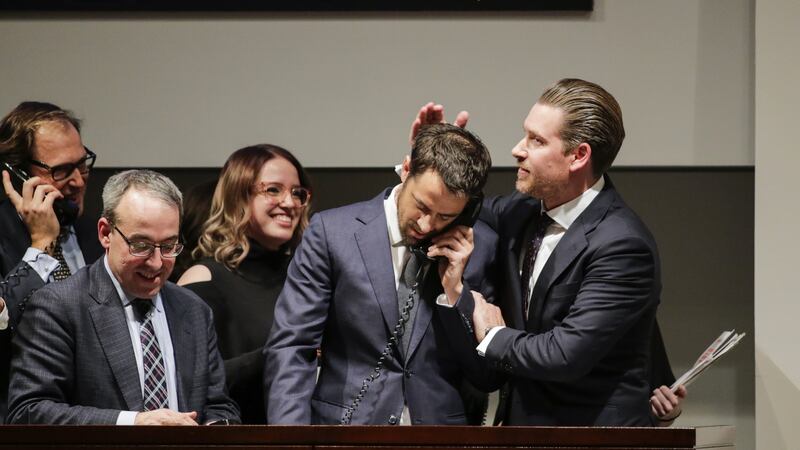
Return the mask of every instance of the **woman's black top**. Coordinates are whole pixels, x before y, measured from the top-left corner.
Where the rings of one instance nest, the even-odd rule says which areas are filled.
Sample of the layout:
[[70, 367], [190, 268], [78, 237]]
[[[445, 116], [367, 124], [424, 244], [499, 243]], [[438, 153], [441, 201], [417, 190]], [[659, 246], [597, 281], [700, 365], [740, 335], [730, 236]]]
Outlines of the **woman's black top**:
[[264, 357], [262, 352], [272, 325], [275, 304], [285, 281], [290, 256], [282, 252], [268, 251], [251, 240], [249, 253], [234, 272], [210, 257], [197, 262], [211, 271], [211, 281], [194, 283], [184, 286], [199, 295], [213, 310], [219, 349], [224, 360], [227, 384], [230, 396], [240, 405], [242, 424], [265, 424], [266, 420], [263, 384]]

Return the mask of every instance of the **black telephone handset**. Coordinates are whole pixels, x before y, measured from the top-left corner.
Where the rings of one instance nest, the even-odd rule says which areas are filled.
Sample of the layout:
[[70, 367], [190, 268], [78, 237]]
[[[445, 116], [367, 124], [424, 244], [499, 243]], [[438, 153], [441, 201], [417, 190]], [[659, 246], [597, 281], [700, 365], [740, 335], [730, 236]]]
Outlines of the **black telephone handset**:
[[[437, 235], [447, 231], [454, 227], [463, 225], [472, 228], [480, 215], [483, 199], [482, 193], [474, 197], [471, 197], [459, 216], [446, 227], [437, 234]], [[432, 242], [431, 242], [432, 236], [409, 247], [411, 252], [419, 258], [432, 259], [427, 256], [428, 250]]]
[[[54, 201], [53, 208], [60, 226], [65, 227], [73, 224], [77, 218], [79, 213], [79, 206], [70, 199], [61, 198]], [[11, 175], [12, 186], [21, 196], [22, 192], [22, 184], [31, 177], [23, 170], [4, 162], [3, 166]]]

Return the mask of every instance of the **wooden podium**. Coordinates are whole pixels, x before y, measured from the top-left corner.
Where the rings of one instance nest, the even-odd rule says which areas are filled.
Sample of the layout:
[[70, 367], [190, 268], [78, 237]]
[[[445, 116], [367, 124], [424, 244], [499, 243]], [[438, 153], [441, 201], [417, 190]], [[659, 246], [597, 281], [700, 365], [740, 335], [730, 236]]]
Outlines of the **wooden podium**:
[[35, 449], [149, 449], [326, 450], [445, 450], [465, 449], [486, 450], [517, 449], [589, 449], [593, 450], [648, 449], [734, 449], [734, 426], [724, 426], [688, 428], [600, 428], [578, 427], [509, 427], [391, 426], [208, 426], [202, 427], [54, 426], [33, 425], [29, 426], [0, 426], [0, 449], [30, 450]]

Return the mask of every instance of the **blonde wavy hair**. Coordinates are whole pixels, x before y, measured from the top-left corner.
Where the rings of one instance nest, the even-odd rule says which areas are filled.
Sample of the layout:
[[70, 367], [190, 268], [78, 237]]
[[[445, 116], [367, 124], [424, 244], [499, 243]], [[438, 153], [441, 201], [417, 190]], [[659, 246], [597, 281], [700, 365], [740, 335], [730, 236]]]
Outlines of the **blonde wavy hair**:
[[[213, 257], [217, 261], [232, 270], [236, 269], [248, 254], [250, 246], [246, 233], [251, 216], [249, 204], [251, 197], [256, 194], [253, 187], [264, 164], [274, 158], [282, 158], [290, 162], [297, 171], [301, 186], [312, 192], [310, 178], [298, 160], [287, 150], [278, 146], [267, 144], [259, 144], [237, 150], [229, 157], [224, 166], [214, 192], [209, 217], [205, 223], [197, 247], [192, 253], [193, 258]], [[310, 203], [303, 208], [298, 225], [291, 238], [281, 249], [290, 254], [300, 242], [303, 232], [308, 225], [310, 210]]]

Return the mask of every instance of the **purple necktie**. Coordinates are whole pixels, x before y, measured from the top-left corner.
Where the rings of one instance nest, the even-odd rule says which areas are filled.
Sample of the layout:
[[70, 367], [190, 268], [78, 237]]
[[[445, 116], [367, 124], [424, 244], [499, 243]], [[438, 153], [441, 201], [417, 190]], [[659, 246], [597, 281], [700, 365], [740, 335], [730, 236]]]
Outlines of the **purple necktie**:
[[529, 308], [532, 293], [530, 280], [533, 273], [534, 264], [548, 227], [555, 221], [547, 214], [541, 214], [531, 239], [528, 243], [523, 264], [521, 279], [523, 298], [522, 307], [523, 305], [523, 316], [527, 321]]

